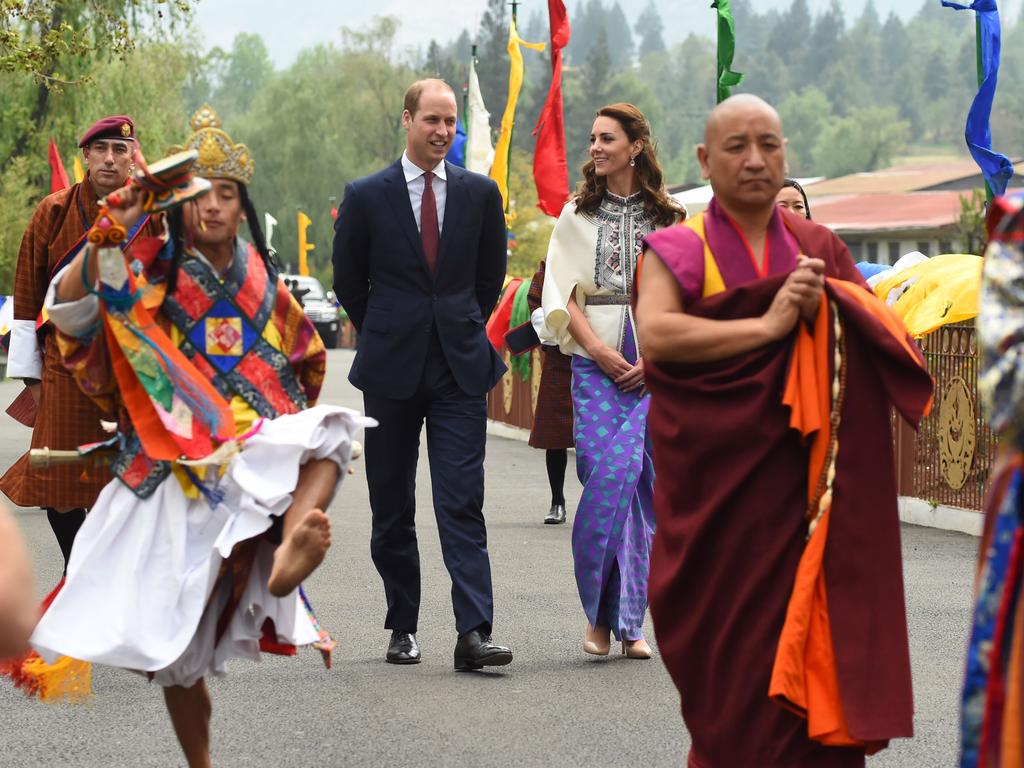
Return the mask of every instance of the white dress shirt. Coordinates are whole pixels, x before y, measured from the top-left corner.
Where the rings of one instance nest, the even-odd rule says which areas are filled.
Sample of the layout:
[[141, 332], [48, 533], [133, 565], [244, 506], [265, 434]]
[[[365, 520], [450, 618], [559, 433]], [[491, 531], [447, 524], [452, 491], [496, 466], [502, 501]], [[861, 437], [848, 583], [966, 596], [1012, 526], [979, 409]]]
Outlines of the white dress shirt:
[[[407, 153], [403, 152], [401, 160], [412, 208], [418, 231], [421, 230], [421, 206], [425, 182], [423, 176], [425, 172], [409, 159]], [[443, 231], [443, 226], [447, 186], [445, 162], [443, 158], [433, 169], [434, 177], [432, 185], [436, 203], [439, 234]]]

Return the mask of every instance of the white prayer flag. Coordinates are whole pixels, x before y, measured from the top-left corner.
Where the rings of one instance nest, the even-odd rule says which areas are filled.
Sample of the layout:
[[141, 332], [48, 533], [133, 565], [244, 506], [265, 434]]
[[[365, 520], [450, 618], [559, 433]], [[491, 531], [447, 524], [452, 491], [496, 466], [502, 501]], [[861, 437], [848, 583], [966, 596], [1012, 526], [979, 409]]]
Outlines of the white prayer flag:
[[468, 170], [487, 175], [490, 171], [494, 159], [495, 151], [491, 141], [490, 117], [483, 100], [475, 67], [475, 62], [471, 60], [465, 121], [467, 134], [465, 149], [465, 165]]

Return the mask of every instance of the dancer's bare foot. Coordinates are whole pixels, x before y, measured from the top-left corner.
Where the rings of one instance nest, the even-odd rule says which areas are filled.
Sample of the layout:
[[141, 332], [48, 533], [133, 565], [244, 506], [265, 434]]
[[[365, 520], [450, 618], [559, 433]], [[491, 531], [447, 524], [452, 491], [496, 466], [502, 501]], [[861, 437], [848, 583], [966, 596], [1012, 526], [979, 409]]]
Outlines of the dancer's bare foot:
[[329, 519], [323, 511], [314, 508], [309, 510], [275, 551], [273, 568], [268, 583], [269, 592], [276, 597], [283, 597], [289, 594], [319, 566], [331, 544], [330, 527]]

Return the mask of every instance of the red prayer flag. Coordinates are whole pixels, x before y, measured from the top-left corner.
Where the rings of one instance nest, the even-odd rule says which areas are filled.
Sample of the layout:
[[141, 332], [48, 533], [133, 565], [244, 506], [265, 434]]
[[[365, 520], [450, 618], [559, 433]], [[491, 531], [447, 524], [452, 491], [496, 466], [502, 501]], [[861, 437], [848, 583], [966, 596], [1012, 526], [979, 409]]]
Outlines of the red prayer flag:
[[48, 160], [51, 172], [50, 177], [50, 194], [57, 192], [70, 187], [70, 182], [64, 167], [55, 142], [52, 136], [49, 143]]
[[561, 88], [562, 50], [570, 40], [570, 24], [563, 0], [548, 0], [551, 35], [552, 79], [548, 95], [533, 134], [536, 138], [534, 162], [534, 177], [538, 195], [538, 207], [548, 215], [558, 216], [569, 195], [569, 187], [564, 124], [563, 102]]

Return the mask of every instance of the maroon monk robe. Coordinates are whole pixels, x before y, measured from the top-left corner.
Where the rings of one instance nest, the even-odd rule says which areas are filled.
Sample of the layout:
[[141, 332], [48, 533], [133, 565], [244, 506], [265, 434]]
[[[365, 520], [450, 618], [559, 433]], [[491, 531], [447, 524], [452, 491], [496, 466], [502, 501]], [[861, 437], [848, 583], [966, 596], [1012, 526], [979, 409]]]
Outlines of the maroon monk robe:
[[[652, 394], [649, 426], [654, 444], [657, 528], [652, 555], [650, 601], [659, 647], [681, 695], [683, 716], [694, 741], [689, 763], [696, 768], [844, 768], [864, 765], [864, 749], [823, 746], [807, 738], [807, 722], [768, 699], [769, 678], [797, 566], [805, 545], [808, 449], [789, 425], [790, 413], [781, 403], [792, 337], [714, 364], [647, 365], [646, 380]], [[890, 400], [913, 421], [930, 396], [931, 379], [868, 313], [836, 294], [846, 333], [847, 376], [831, 522], [825, 564], [831, 625], [842, 703], [851, 735], [868, 742], [912, 734], [912, 709], [894, 469], [888, 407]], [[719, 320], [757, 316], [766, 311], [799, 252], [826, 260], [826, 274], [863, 284], [844, 246], [830, 231], [792, 215], [776, 214], [769, 232], [768, 278], [759, 279], [741, 236], [713, 204], [706, 217], [707, 235], [726, 284], [726, 292], [688, 302], [689, 313]], [[674, 228], [649, 239], [650, 246], [677, 275], [686, 293], [696, 267], [703, 277], [703, 245], [692, 231]]]

